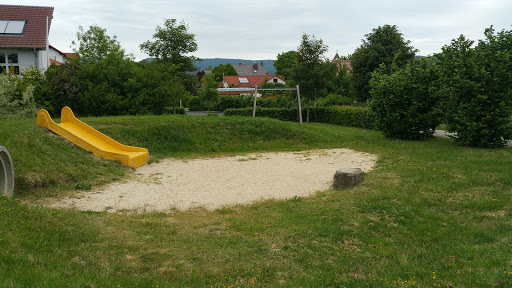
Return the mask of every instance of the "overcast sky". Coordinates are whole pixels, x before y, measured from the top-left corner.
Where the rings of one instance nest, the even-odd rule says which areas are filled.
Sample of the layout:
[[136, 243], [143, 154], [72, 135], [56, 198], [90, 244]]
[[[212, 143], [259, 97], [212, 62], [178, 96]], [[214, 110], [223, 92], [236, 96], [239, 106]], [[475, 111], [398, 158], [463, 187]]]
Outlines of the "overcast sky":
[[1, 4], [48, 6], [54, 7], [54, 17], [50, 32], [50, 44], [64, 52], [72, 52], [71, 41], [76, 39], [77, 26], [88, 27], [95, 24], [107, 29], [108, 35], [116, 35], [123, 48], [139, 60], [149, 57], [140, 51], [139, 45], [146, 40], [151, 40], [157, 25], [163, 26], [164, 18], [182, 20], [189, 25], [189, 32], [195, 34], [198, 50], [193, 55], [202, 58], [276, 59], [278, 53], [297, 49], [303, 32], [314, 36], [318, 39], [322, 39], [329, 49], [325, 56], [332, 58], [337, 50], [341, 56], [351, 54], [361, 45], [361, 40], [374, 28], [388, 24], [397, 26], [406, 39], [411, 41], [413, 46], [420, 50], [419, 55], [429, 55], [440, 52], [442, 47], [461, 34], [472, 40], [482, 39], [485, 28], [493, 25], [499, 31], [503, 29], [512, 30], [512, 0], [386, 0], [359, 0], [355, 1], [319, 0], [268, 0], [250, 1], [228, 0], [192, 0], [170, 1], [148, 0], [143, 1], [117, 0], [2, 0]]

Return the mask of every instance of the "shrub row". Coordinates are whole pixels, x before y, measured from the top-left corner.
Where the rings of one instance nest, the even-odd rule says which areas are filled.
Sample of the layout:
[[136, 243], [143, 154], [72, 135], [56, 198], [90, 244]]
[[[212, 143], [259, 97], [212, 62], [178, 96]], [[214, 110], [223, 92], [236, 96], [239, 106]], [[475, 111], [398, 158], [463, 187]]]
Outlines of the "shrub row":
[[[224, 111], [227, 109], [235, 109], [253, 107], [253, 96], [249, 95], [237, 95], [235, 96], [221, 96], [219, 103], [213, 106], [212, 110], [217, 111]], [[261, 97], [257, 99], [257, 106], [267, 108], [291, 108], [296, 106], [296, 102], [293, 97], [279, 96], [277, 97]], [[208, 109], [202, 104], [197, 96], [192, 96], [185, 105], [192, 111], [201, 111]]]
[[[328, 107], [310, 107], [310, 122], [315, 122], [370, 129], [375, 129], [375, 120], [368, 108], [348, 106], [332, 106]], [[267, 117], [277, 119], [284, 121], [297, 121], [298, 117], [298, 113], [296, 108], [265, 108], [257, 107], [256, 112], [256, 117]], [[224, 111], [224, 116], [252, 116], [253, 108], [244, 108], [240, 109], [228, 109]], [[303, 119], [306, 119], [306, 110], [302, 110]]]
[[165, 113], [168, 114], [175, 114], [182, 115], [186, 114], [185, 108], [183, 107], [165, 107]]

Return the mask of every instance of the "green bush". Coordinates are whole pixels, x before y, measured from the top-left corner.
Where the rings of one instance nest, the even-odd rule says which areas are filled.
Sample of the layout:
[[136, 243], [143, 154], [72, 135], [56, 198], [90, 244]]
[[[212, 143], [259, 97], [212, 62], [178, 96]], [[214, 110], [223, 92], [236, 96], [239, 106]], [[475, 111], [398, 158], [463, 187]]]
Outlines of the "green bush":
[[215, 106], [214, 110], [219, 111], [223, 111], [227, 109], [252, 107], [253, 103], [253, 97], [250, 95], [229, 95], [227, 96], [221, 96], [220, 98], [220, 102]]
[[456, 132], [452, 137], [458, 143], [469, 146], [490, 148], [503, 147], [507, 140], [512, 139], [512, 126], [510, 120], [512, 113], [512, 56], [512, 30], [495, 33], [492, 27], [485, 31], [486, 40], [480, 40], [477, 46], [473, 48], [473, 41], [467, 40], [462, 34], [458, 39], [454, 39], [450, 46], [443, 47], [443, 52], [438, 55], [443, 79], [446, 117], [449, 132]]
[[310, 121], [315, 122], [332, 124], [346, 126], [362, 128], [369, 129], [375, 129], [375, 120], [373, 115], [370, 110], [370, 109], [362, 107], [346, 106], [332, 106], [328, 107], [312, 107], [310, 110]]
[[332, 93], [331, 93], [326, 96], [327, 97], [318, 98], [315, 103], [319, 106], [324, 106], [351, 105], [355, 102], [352, 98]]
[[[375, 124], [373, 116], [368, 108], [345, 106], [333, 106], [329, 107], [310, 107], [310, 121], [313, 122], [323, 123], [362, 128], [371, 129], [375, 129]], [[256, 117], [267, 117], [277, 119], [284, 121], [298, 121], [298, 113], [296, 108], [265, 108], [257, 107], [256, 112]], [[253, 108], [245, 108], [241, 109], [228, 109], [224, 111], [224, 116], [252, 116]], [[306, 112], [304, 109], [302, 112], [303, 119], [305, 119]]]
[[173, 114], [182, 115], [186, 114], [186, 111], [184, 107], [165, 107], [166, 114]]
[[436, 69], [432, 62], [426, 58], [422, 58], [414, 61], [403, 68], [389, 75], [384, 64], [378, 69], [373, 74], [371, 82], [371, 94], [372, 98], [371, 105], [371, 109], [374, 115], [379, 129], [381, 129], [386, 137], [392, 138], [412, 140], [417, 140], [432, 136], [435, 129], [441, 122], [441, 115], [437, 84], [439, 77]]
[[[230, 95], [226, 96], [220, 96], [220, 102], [215, 105], [212, 110], [217, 111], [224, 111], [230, 109], [252, 108], [254, 103], [254, 97], [251, 95]], [[286, 96], [265, 96], [257, 98], [257, 107], [268, 108], [291, 108], [296, 107], [296, 101], [294, 98]], [[186, 107], [193, 111], [203, 111], [208, 108], [201, 104], [197, 97], [191, 97], [187, 103], [186, 102]]]
[[0, 75], [0, 119], [18, 119], [30, 117], [35, 117], [37, 110], [33, 95], [34, 90], [34, 86], [29, 82], [29, 78], [25, 78], [9, 75]]
[[198, 96], [191, 96], [185, 104], [186, 107], [191, 111], [202, 111], [207, 109], [201, 104], [201, 102]]

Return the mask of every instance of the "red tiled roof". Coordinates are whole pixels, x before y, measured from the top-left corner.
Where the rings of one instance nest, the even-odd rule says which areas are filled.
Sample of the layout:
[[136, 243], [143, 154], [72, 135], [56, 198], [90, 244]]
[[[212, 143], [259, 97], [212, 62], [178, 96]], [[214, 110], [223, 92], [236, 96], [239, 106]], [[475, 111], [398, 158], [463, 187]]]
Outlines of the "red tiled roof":
[[54, 59], [50, 59], [52, 58], [48, 59], [50, 60], [50, 64], [53, 65], [53, 64], [58, 66], [64, 64]]
[[49, 45], [49, 47], [55, 50], [61, 54], [64, 58], [71, 59], [78, 57], [78, 53], [70, 52], [63, 52], [51, 45]]
[[[233, 85], [237, 87], [253, 87], [265, 76], [259, 75], [261, 76], [224, 76], [224, 82], [226, 82], [229, 86]], [[243, 78], [247, 79], [249, 83], [240, 83], [239, 78]]]
[[[226, 82], [228, 86], [232, 85], [236, 87], [253, 87], [262, 85], [263, 83], [276, 77], [281, 79], [285, 81], [284, 77], [279, 75], [269, 75], [267, 72], [266, 75], [252, 76], [224, 76], [224, 82]], [[247, 79], [249, 83], [240, 83], [239, 77], [240, 78], [245, 78]]]
[[73, 59], [78, 57], [79, 56], [78, 53], [74, 53], [64, 52], [63, 54], [70, 59]]
[[0, 5], [0, 20], [27, 20], [25, 30], [23, 35], [8, 35], [0, 36], [0, 47], [46, 47], [46, 23], [47, 15], [49, 18], [48, 29], [50, 29], [54, 8], [52, 7], [32, 6], [10, 5]]

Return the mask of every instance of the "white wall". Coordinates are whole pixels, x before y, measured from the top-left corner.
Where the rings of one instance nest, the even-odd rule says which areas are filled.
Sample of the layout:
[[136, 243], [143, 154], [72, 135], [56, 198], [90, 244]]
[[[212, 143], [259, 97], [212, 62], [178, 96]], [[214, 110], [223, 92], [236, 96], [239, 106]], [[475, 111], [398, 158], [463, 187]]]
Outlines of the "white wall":
[[18, 55], [18, 63], [16, 64], [14, 63], [11, 65], [15, 66], [19, 66], [20, 72], [21, 73], [23, 72], [31, 67], [38, 67], [36, 61], [36, 55], [33, 49], [31, 48], [24, 49], [16, 48], [2, 48], [4, 49], [0, 49], [0, 53], [5, 53], [9, 54], [14, 53]]
[[36, 56], [33, 50], [33, 49], [29, 50], [19, 50], [18, 55], [18, 61], [20, 68], [20, 74], [31, 67], [35, 68], [36, 66]]
[[282, 79], [278, 77], [274, 77], [274, 78], [268, 80], [267, 83], [275, 83], [274, 80], [275, 79], [277, 79], [277, 83], [285, 85], [283, 84], [286, 84], [286, 82], [282, 80]]
[[50, 48], [50, 58], [55, 60], [61, 63], [64, 63], [65, 61], [65, 59], [63, 55], [59, 52], [51, 47]]

